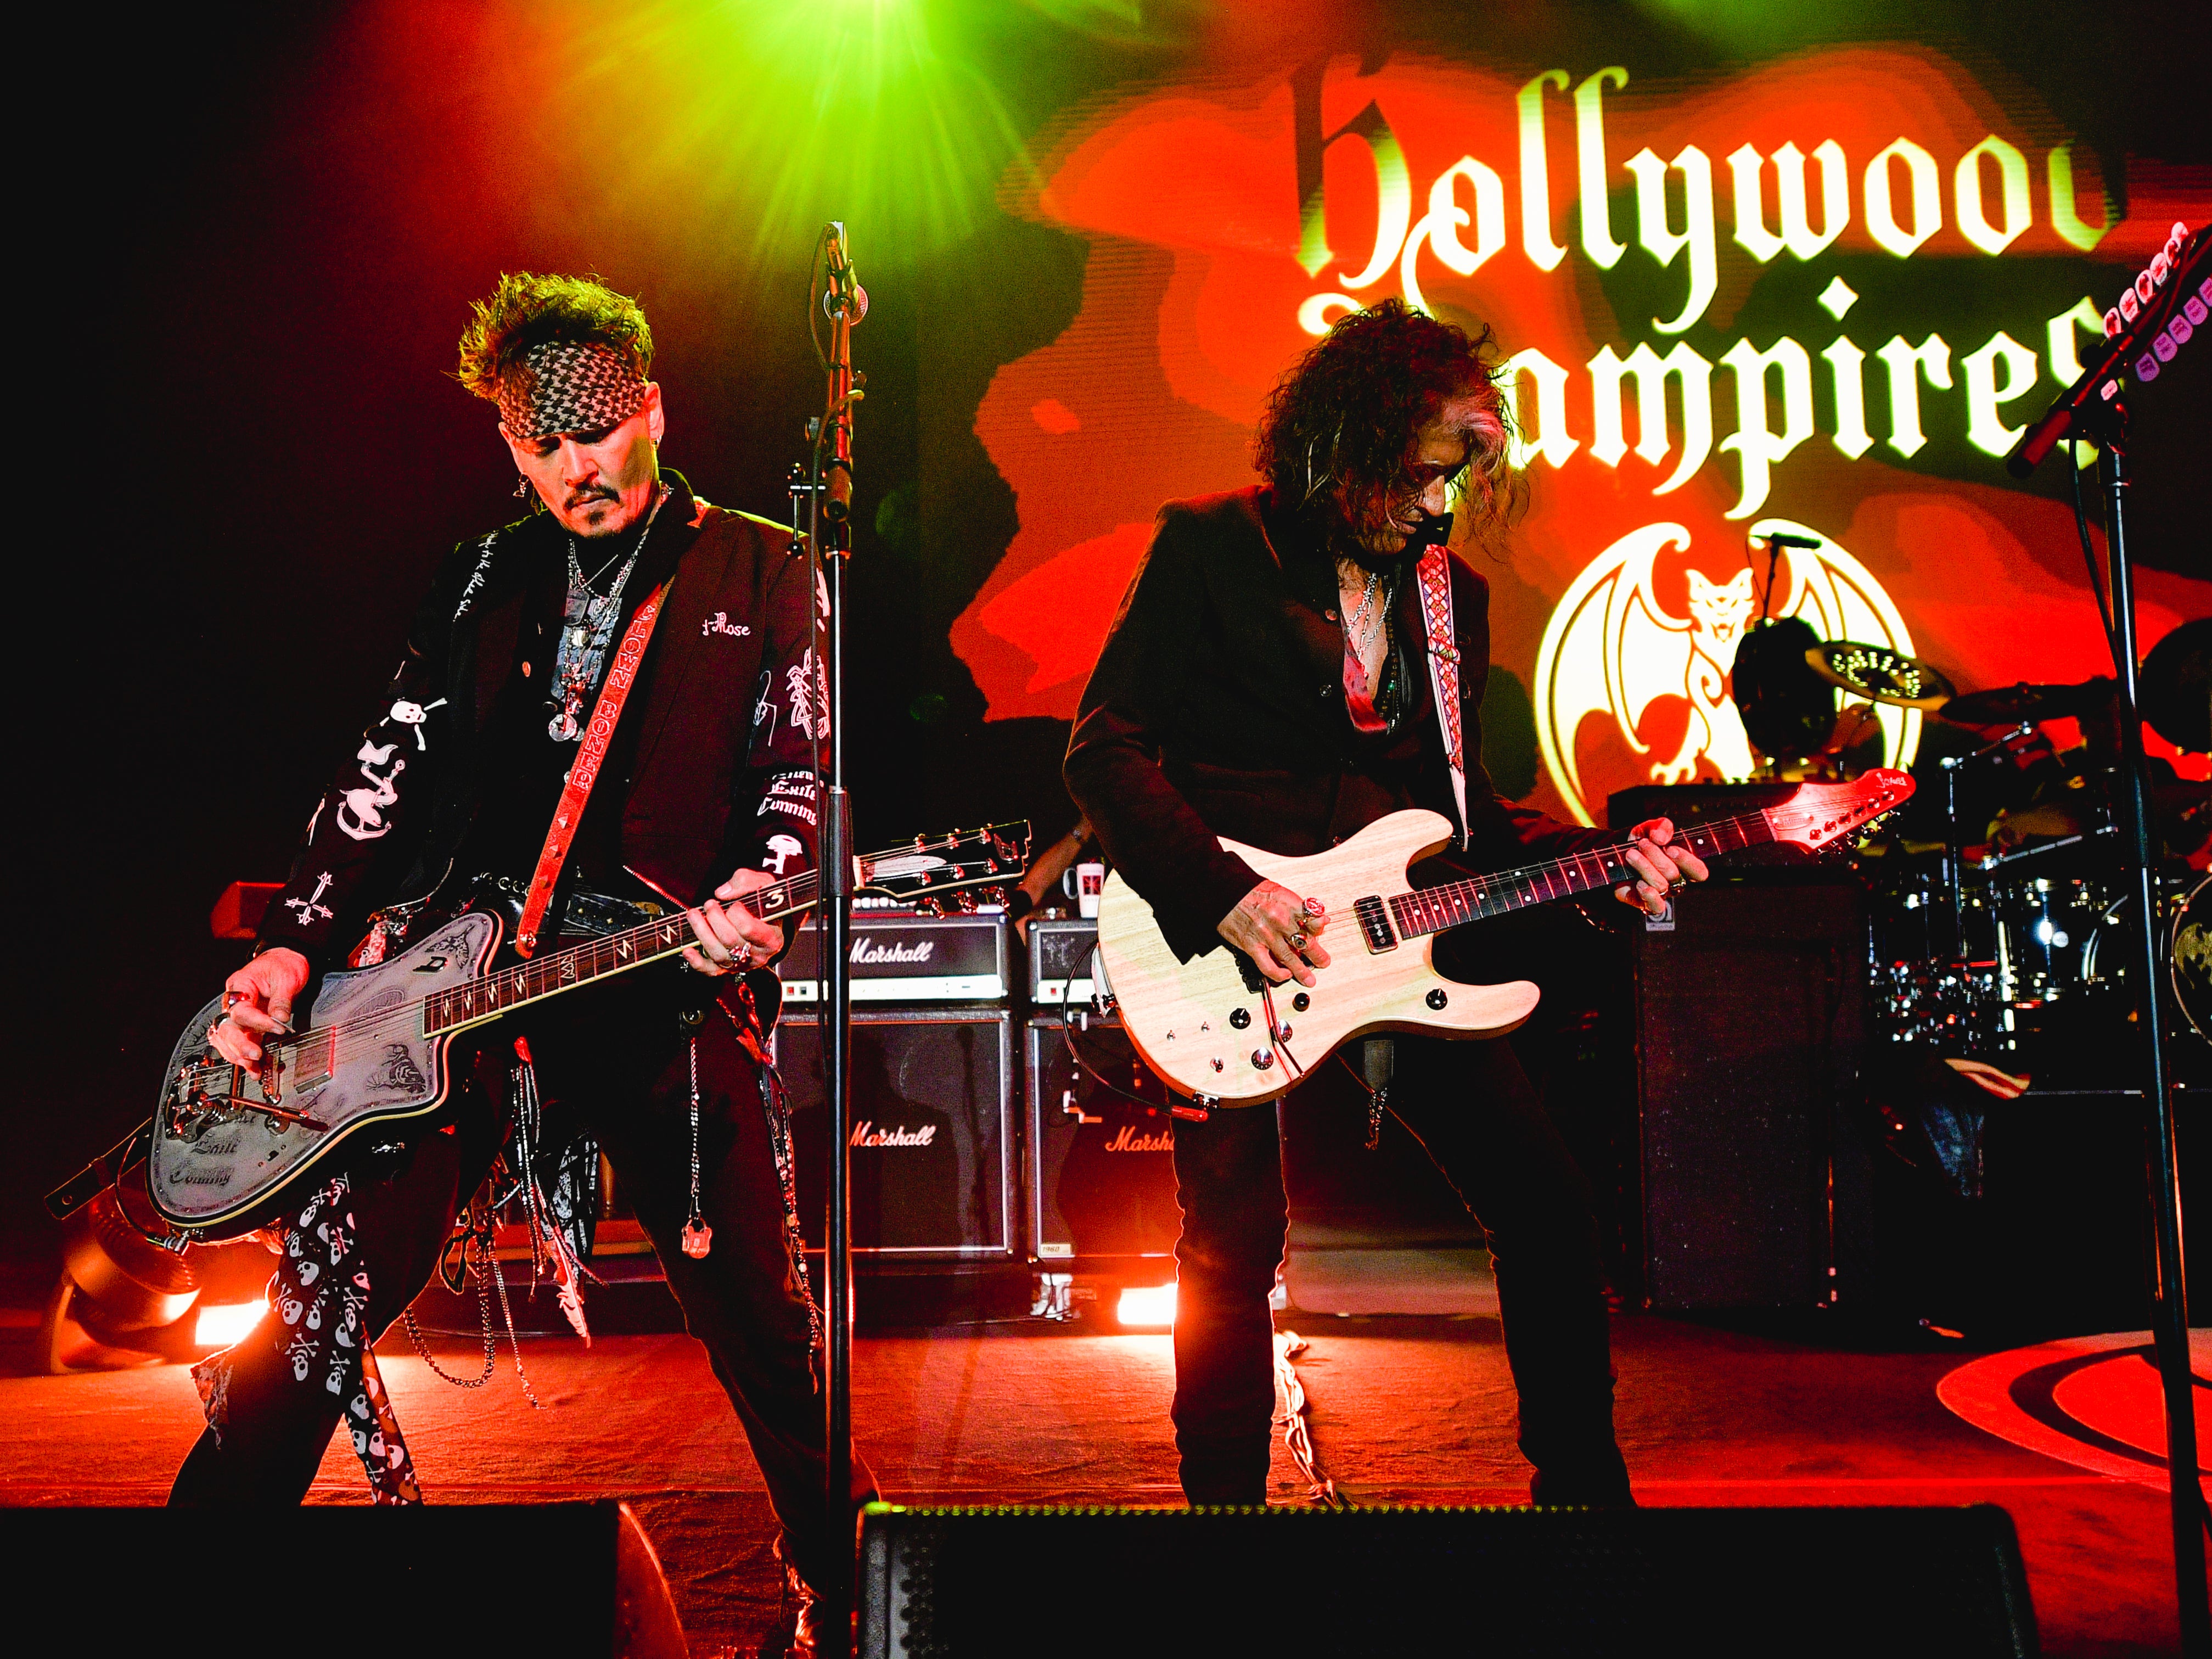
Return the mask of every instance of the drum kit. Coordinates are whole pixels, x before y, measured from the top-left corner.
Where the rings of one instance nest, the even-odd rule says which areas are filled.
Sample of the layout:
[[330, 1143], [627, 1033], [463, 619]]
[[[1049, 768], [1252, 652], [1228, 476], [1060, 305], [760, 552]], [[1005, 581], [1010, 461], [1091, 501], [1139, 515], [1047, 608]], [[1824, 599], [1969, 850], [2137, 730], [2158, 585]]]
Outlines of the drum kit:
[[[1941, 758], [1944, 814], [1940, 841], [1891, 840], [1863, 862], [1874, 884], [1869, 964], [1878, 1027], [1890, 1041], [2018, 1073], [2095, 1075], [2135, 1018], [2142, 955], [2134, 944], [2130, 875], [2123, 854], [2119, 719], [2116, 688], [2109, 678], [2069, 684], [2020, 684], [1958, 695], [1932, 666], [1885, 648], [1831, 641], [1805, 653], [1820, 678], [1865, 701], [1920, 708], [1949, 725], [1988, 736], [1980, 748]], [[2188, 861], [2212, 839], [2212, 782], [2181, 779], [2166, 762], [2152, 761], [2148, 798], [2168, 862], [2155, 873], [2161, 964], [2175, 1025], [2212, 1044], [2212, 880]], [[2186, 623], [2164, 639], [2142, 667], [2141, 696], [2146, 724], [2184, 752], [2212, 750], [2212, 622]], [[2082, 745], [2061, 754], [2046, 727], [2063, 719], [2078, 722]], [[1970, 823], [1961, 807], [1962, 784], [1978, 807]]]

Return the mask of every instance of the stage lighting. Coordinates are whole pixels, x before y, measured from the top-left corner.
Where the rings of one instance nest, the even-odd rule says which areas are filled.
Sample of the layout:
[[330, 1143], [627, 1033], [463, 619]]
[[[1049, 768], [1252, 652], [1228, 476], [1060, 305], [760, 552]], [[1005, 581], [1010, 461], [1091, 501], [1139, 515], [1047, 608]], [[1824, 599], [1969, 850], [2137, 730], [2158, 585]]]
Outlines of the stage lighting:
[[257, 1302], [250, 1304], [204, 1306], [198, 1310], [194, 1335], [195, 1346], [208, 1347], [228, 1347], [241, 1340], [256, 1326], [266, 1311], [266, 1303]]
[[1171, 1328], [1175, 1322], [1176, 1287], [1174, 1284], [1151, 1287], [1126, 1287], [1121, 1291], [1116, 1308], [1116, 1322], [1124, 1328]]

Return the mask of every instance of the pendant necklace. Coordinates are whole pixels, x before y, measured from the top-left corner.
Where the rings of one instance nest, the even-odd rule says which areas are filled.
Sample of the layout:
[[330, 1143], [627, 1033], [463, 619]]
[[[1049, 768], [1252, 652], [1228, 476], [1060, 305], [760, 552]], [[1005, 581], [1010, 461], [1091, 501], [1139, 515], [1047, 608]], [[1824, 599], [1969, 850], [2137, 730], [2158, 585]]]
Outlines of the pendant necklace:
[[567, 601], [557, 646], [553, 680], [554, 711], [547, 727], [549, 737], [559, 743], [580, 738], [584, 700], [598, 681], [621, 609], [621, 599], [659, 509], [672, 493], [663, 485], [635, 546], [617, 573], [609, 592], [602, 597], [591, 586], [621, 555], [614, 555], [588, 578], [581, 569], [575, 538], [568, 537]]
[[[1369, 570], [1359, 605], [1346, 622], [1346, 630], [1356, 653], [1364, 653], [1364, 646], [1372, 637], [1372, 628], [1365, 628], [1373, 607], [1380, 577], [1380, 572]], [[1379, 614], [1375, 622], [1379, 625]]]

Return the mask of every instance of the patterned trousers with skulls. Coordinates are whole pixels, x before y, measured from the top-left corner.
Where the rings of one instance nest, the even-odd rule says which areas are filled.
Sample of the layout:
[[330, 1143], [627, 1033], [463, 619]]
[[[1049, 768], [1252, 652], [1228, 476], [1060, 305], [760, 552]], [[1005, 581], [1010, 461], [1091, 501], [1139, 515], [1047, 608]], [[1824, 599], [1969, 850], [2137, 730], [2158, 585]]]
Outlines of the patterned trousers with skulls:
[[[550, 1018], [527, 1030], [543, 1092], [570, 1101], [597, 1136], [661, 1259], [689, 1332], [702, 1344], [759, 1465], [783, 1530], [783, 1554], [811, 1583], [824, 1583], [832, 1551], [849, 1552], [855, 1516], [826, 1513], [824, 1413], [815, 1383], [810, 1310], [786, 1237], [783, 1188], [754, 1063], [727, 1019], [679, 1020], [678, 990], [704, 982], [649, 969], [592, 992], [569, 1018]], [[289, 1216], [270, 1316], [242, 1342], [201, 1369], [210, 1425], [179, 1471], [170, 1502], [191, 1506], [246, 1506], [296, 1502], [307, 1492], [337, 1424], [347, 1421], [379, 1501], [406, 1501], [414, 1483], [412, 1467], [393, 1465], [370, 1346], [430, 1279], [458, 1209], [488, 1168], [499, 1144], [506, 1061], [501, 1043], [471, 1071], [449, 1128], [410, 1131], [410, 1144], [391, 1153], [365, 1155]], [[699, 1042], [701, 1208], [713, 1231], [708, 1255], [692, 1259], [679, 1248], [690, 1185], [690, 1042]], [[874, 1497], [872, 1474], [854, 1458], [854, 1505]]]

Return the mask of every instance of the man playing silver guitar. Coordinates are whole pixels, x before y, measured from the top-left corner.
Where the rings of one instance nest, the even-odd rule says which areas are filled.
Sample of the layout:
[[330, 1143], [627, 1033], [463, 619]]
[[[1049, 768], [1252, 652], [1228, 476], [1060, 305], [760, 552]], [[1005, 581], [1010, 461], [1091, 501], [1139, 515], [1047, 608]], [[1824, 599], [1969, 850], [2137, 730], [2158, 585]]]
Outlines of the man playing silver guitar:
[[[545, 929], [550, 949], [572, 891], [636, 901], [664, 890], [684, 903], [696, 943], [670, 961], [613, 978], [482, 1044], [439, 1112], [349, 1142], [312, 1195], [284, 1214], [275, 1310], [247, 1339], [199, 1369], [210, 1425], [176, 1479], [173, 1504], [214, 1506], [299, 1501], [343, 1415], [380, 1502], [415, 1498], [413, 1472], [378, 1380], [372, 1343], [428, 1281], [455, 1218], [498, 1149], [511, 1087], [531, 1110], [580, 1114], [611, 1158], [758, 1459], [783, 1530], [778, 1547], [803, 1610], [833, 1551], [850, 1550], [854, 1516], [824, 1513], [824, 1415], [812, 1382], [813, 1316], [791, 1226], [787, 1147], [755, 1056], [741, 971], [777, 957], [783, 933], [745, 909], [745, 894], [811, 866], [817, 838], [811, 751], [827, 730], [805, 562], [787, 556], [787, 532], [702, 501], [657, 459], [665, 421], [647, 322], [635, 303], [592, 281], [519, 274], [478, 305], [461, 342], [459, 379], [491, 403], [532, 514], [456, 549], [441, 568], [370, 723], [309, 819], [287, 887], [270, 907], [257, 954], [231, 978], [211, 1042], [228, 1060], [251, 1068], [306, 1011], [309, 987], [377, 921], [356, 962], [396, 949], [418, 901], [428, 915], [478, 871], [525, 884], [546, 870], [556, 816], [570, 838]], [[591, 757], [598, 775], [577, 823], [568, 791]], [[605, 731], [603, 691], [612, 683], [628, 696]], [[872, 1495], [872, 1478], [855, 1456], [855, 1502]]]
[[[1443, 814], [1463, 837], [1450, 874], [1487, 871], [1611, 843], [1500, 800], [1480, 763], [1480, 709], [1488, 669], [1487, 583], [1463, 562], [1443, 554], [1455, 498], [1484, 532], [1503, 525], [1510, 499], [1507, 411], [1489, 343], [1391, 301], [1340, 319], [1276, 389], [1255, 447], [1265, 484], [1167, 506], [1084, 694], [1064, 769], [1070, 791], [1176, 957], [1185, 961], [1227, 942], [1272, 982], [1313, 988], [1332, 948], [1358, 949], [1352, 920], [1256, 873], [1221, 837], [1284, 855], [1315, 855], [1390, 813], [1417, 806]], [[1392, 1102], [1479, 1217], [1492, 1243], [1508, 1357], [1520, 1395], [1520, 1436], [1539, 1503], [1620, 1504], [1632, 1501], [1615, 1433], [1603, 1272], [1589, 1189], [1504, 1042], [1401, 1037]], [[1274, 1396], [1269, 1298], [1288, 1234], [1275, 1111], [1217, 1105], [1205, 1120], [1177, 1124], [1174, 1156], [1181, 1201], [1174, 1414], [1184, 1492], [1193, 1503], [1255, 1504], [1265, 1502]], [[1705, 866], [1660, 819], [1638, 827], [1620, 899], [1658, 913], [1675, 884], [1706, 878]]]

